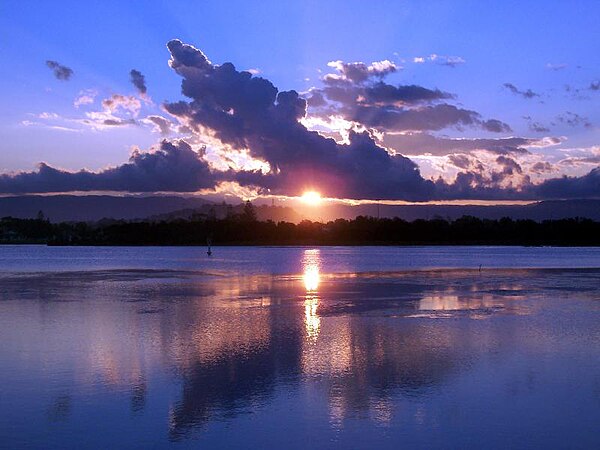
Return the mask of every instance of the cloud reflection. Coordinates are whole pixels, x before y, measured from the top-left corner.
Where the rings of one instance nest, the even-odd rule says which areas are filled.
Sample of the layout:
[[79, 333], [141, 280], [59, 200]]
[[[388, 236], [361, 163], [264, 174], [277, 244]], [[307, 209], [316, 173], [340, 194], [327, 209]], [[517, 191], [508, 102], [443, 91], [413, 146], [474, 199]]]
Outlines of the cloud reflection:
[[[472, 370], [481, 356], [487, 362], [490, 349], [508, 357], [516, 348], [534, 352], [556, 342], [542, 322], [499, 320], [492, 326], [471, 321], [474, 315], [520, 314], [519, 304], [542, 298], [549, 309], [553, 297], [571, 295], [576, 284], [579, 298], [598, 300], [599, 271], [490, 271], [483, 277], [476, 271], [446, 271], [327, 275], [327, 283], [320, 283], [323, 255], [314, 248], [301, 253], [302, 276], [209, 277], [181, 274], [175, 283], [172, 272], [163, 280], [154, 272], [131, 271], [24, 277], [6, 276], [0, 281], [0, 297], [4, 315], [15, 326], [4, 333], [9, 344], [23, 338], [23, 346], [48, 369], [33, 372], [45, 375], [27, 387], [46, 400], [48, 421], [74, 421], [75, 413], [93, 415], [96, 404], [89, 398], [101, 403], [107, 389], [128, 399], [131, 412], [137, 422], [168, 414], [169, 420], [160, 431], [173, 442], [196, 438], [214, 422], [225, 421], [232, 423], [248, 412], [268, 411], [269, 405], [289, 401], [298, 409], [304, 400], [295, 393], [309, 392], [308, 406], [329, 419], [329, 428], [339, 430], [366, 418], [380, 426], [430, 424], [436, 413], [413, 401], [430, 398], [442, 387]], [[556, 329], [575, 345], [580, 345], [583, 334], [561, 327]], [[49, 379], [65, 385], [52, 396], [46, 396]], [[442, 312], [458, 319], [446, 321], [428, 320]], [[164, 373], [173, 374], [163, 384], [156, 381]], [[580, 319], [594, 324], [588, 313]], [[155, 314], [138, 313], [142, 310], [157, 310]]]

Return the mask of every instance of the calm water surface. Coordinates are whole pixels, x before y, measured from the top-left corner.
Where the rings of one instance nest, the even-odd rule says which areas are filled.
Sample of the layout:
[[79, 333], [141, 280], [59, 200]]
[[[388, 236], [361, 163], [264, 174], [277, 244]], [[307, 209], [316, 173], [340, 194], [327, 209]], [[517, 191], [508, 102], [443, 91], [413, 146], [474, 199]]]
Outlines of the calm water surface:
[[430, 247], [218, 248], [209, 260], [203, 248], [60, 248], [17, 246], [0, 248], [0, 445], [4, 448], [488, 448], [600, 448], [600, 249], [492, 247]]

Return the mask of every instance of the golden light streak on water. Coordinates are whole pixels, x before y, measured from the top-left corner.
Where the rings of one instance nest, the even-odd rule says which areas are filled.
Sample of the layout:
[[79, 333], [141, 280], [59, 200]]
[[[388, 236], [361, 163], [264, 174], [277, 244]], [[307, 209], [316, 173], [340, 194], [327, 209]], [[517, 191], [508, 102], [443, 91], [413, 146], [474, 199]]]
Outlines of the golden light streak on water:
[[304, 306], [305, 306], [305, 324], [307, 337], [315, 340], [318, 336], [320, 328], [320, 318], [318, 315], [319, 298], [317, 292], [320, 281], [320, 269], [321, 261], [319, 249], [311, 249], [304, 252], [302, 263], [303, 267], [303, 280], [306, 291]]

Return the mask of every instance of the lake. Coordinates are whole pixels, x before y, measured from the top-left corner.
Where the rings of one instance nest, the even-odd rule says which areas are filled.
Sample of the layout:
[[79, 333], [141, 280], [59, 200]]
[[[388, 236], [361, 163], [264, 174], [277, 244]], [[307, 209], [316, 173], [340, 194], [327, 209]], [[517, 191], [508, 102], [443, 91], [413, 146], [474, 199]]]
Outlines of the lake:
[[121, 448], [430, 448], [600, 448], [600, 248], [502, 247], [216, 247], [210, 259], [202, 247], [77, 247], [1, 246], [0, 261], [0, 448]]

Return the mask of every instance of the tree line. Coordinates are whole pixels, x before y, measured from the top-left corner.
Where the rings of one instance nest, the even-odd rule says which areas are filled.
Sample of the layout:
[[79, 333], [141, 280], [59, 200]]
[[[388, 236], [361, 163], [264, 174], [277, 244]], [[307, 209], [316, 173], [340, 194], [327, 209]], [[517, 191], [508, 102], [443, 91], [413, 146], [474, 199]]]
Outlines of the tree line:
[[105, 220], [95, 223], [51, 223], [42, 216], [35, 219], [20, 219], [8, 217], [0, 219], [0, 244], [31, 243], [54, 245], [130, 245], [134, 246], [153, 245], [206, 245], [208, 239], [214, 245], [529, 245], [600, 246], [600, 222], [578, 218], [542, 221], [503, 219], [493, 220], [464, 216], [456, 220], [439, 219], [407, 221], [397, 218], [379, 218], [360, 216], [352, 220], [339, 219], [325, 223], [308, 221], [298, 223], [265, 221], [258, 221], [252, 210], [245, 208], [242, 214], [222, 219], [206, 218], [186, 220], [160, 221], [127, 221]]

